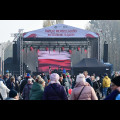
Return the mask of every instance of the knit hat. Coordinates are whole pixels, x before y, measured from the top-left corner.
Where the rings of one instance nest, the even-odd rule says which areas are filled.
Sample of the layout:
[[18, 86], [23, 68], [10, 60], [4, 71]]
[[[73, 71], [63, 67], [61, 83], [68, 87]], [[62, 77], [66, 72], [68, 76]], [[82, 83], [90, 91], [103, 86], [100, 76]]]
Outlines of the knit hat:
[[85, 82], [85, 76], [83, 74], [79, 74], [76, 79], [76, 83], [83, 82]]
[[53, 81], [58, 81], [59, 79], [59, 75], [56, 73], [54, 73], [50, 75], [50, 80]]
[[105, 72], [104, 76], [108, 76], [107, 72], [106, 74]]
[[10, 98], [15, 98], [13, 97], [17, 96], [17, 91], [13, 90], [10, 90], [9, 95]]
[[26, 77], [29, 78], [30, 78], [30, 74], [28, 72]]
[[117, 86], [120, 86], [120, 76], [118, 76], [114, 78], [110, 81], [113, 83]]

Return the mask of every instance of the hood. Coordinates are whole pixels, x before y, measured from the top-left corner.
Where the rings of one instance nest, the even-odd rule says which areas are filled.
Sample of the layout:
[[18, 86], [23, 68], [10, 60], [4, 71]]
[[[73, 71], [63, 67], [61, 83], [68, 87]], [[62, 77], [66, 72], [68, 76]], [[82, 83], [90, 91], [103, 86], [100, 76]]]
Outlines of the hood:
[[108, 76], [105, 76], [105, 79], [108, 79]]
[[37, 91], [44, 88], [43, 87], [41, 84], [40, 84], [36, 82], [34, 82], [31, 90], [33, 91]]

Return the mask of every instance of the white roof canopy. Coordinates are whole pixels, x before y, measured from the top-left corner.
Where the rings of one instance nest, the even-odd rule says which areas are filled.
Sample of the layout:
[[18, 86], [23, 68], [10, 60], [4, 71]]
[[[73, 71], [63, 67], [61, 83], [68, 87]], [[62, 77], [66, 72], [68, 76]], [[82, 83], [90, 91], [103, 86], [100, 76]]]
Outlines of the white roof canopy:
[[23, 36], [24, 34], [24, 38], [98, 38], [99, 36], [98, 34], [87, 30], [85, 30], [78, 28], [70, 26], [63, 24], [57, 24], [49, 27], [47, 27], [40, 29], [24, 33]]

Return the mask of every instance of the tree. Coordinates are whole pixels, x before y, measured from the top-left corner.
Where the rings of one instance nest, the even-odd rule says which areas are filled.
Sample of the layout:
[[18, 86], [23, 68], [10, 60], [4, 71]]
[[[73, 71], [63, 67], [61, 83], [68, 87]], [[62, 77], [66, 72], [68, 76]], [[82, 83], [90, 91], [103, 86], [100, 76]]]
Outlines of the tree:
[[64, 20], [44, 20], [43, 23], [43, 27], [46, 27], [51, 26], [57, 24], [63, 24], [64, 22]]
[[114, 70], [119, 70], [120, 68], [119, 64], [120, 58], [120, 52], [119, 54], [120, 49], [119, 44], [120, 46], [120, 20], [91, 20], [89, 24], [86, 29], [91, 31], [99, 33], [100, 37], [101, 51], [101, 57], [102, 55], [101, 59], [103, 59], [103, 45], [106, 40], [109, 46], [108, 58], [108, 62], [112, 63], [114, 66]]

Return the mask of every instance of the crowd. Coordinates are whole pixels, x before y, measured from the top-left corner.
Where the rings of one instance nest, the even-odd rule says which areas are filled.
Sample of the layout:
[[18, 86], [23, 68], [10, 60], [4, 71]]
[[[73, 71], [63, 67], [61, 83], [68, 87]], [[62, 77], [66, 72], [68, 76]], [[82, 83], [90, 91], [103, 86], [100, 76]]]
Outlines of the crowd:
[[39, 75], [35, 76], [32, 76], [28, 73], [27, 73], [23, 76], [13, 76], [8, 73], [5, 75], [4, 76], [0, 75], [0, 100], [120, 100], [120, 76], [117, 72], [113, 75], [111, 79], [109, 78], [107, 74], [97, 76], [94, 74], [90, 76], [87, 71], [85, 71], [76, 76], [74, 74], [73, 76], [71, 75], [67, 72], [66, 73], [64, 72], [59, 74], [57, 73], [52, 73], [48, 75], [46, 75], [43, 73]]

